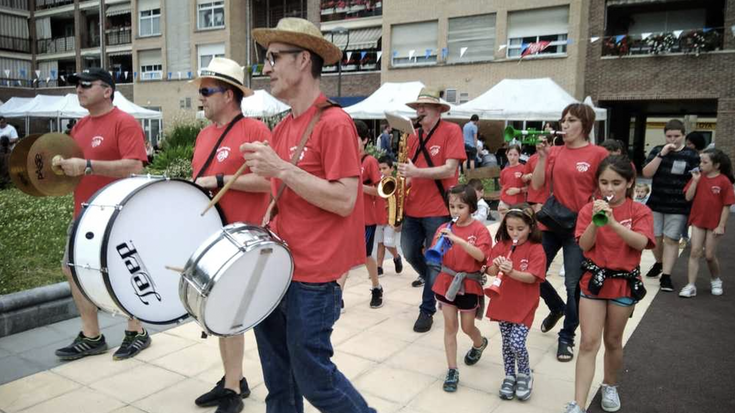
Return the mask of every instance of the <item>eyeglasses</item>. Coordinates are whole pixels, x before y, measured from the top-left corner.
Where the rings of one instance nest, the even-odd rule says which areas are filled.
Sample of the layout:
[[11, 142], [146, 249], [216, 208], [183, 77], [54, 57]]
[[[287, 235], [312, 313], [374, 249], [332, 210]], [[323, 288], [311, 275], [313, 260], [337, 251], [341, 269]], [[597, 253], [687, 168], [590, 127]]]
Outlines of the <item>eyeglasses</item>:
[[221, 87], [203, 87], [198, 89], [199, 94], [203, 96], [204, 97], [208, 97], [217, 93], [222, 93], [226, 91], [228, 89]]
[[295, 49], [291, 50], [285, 50], [273, 51], [266, 53], [265, 58], [265, 62], [269, 63], [271, 67], [275, 67], [276, 61], [280, 58], [281, 54], [296, 54], [300, 53], [304, 51], [303, 49]]
[[[89, 89], [96, 85], [94, 83], [90, 81], [79, 81], [76, 86], [80, 87], [83, 89]], [[109, 87], [108, 85], [104, 83], [100, 83], [99, 86], [105, 88]]]

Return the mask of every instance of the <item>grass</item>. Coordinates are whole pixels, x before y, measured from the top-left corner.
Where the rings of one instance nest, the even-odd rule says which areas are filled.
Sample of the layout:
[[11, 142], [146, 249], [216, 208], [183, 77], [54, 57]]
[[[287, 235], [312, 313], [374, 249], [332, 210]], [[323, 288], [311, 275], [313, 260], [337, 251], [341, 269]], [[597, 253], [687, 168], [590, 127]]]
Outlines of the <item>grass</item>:
[[55, 283], [65, 280], [60, 265], [66, 240], [66, 230], [73, 214], [73, 202], [72, 195], [60, 197], [33, 197], [13, 188], [0, 191], [0, 295], [6, 294]]

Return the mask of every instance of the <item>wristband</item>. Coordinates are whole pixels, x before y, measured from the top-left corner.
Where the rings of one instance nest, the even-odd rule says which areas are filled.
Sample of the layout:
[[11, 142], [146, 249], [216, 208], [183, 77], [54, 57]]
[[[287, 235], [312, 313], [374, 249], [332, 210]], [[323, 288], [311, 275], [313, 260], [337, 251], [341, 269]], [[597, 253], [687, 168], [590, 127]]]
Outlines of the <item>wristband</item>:
[[663, 160], [664, 156], [659, 152], [656, 156], [659, 158], [662, 158]]
[[223, 188], [224, 186], [224, 174], [220, 173], [221, 174], [216, 174], [216, 179], [217, 187], [219, 188]]

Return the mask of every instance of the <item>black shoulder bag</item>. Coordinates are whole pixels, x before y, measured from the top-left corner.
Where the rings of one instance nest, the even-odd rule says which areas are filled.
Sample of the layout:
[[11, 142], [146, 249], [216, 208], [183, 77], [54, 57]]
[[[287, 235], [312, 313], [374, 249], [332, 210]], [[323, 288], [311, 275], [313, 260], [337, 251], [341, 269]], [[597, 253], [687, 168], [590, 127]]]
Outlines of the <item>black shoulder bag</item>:
[[216, 153], [216, 152], [223, 140], [230, 131], [235, 124], [244, 117], [242, 113], [240, 113], [230, 122], [219, 138], [217, 142], [213, 147], [211, 152], [209, 156], [202, 167], [199, 171], [195, 176], [193, 180], [194, 182], [201, 177], [204, 172], [208, 167], [211, 163]]
[[[426, 148], [426, 146], [431, 138], [438, 127], [441, 120], [439, 120], [436, 124], [430, 131], [425, 140], [423, 138], [423, 128], [419, 129], [417, 134], [419, 142], [419, 148], [413, 156], [412, 163], [415, 163], [418, 158], [419, 153], [423, 153], [425, 159], [429, 167], [434, 167], [433, 160], [432, 162], [431, 157]], [[436, 179], [434, 181], [442, 199], [442, 200], [446, 200], [446, 192], [444, 187], [440, 180]]]
[[577, 214], [566, 207], [557, 200], [553, 192], [553, 170], [557, 159], [555, 159], [551, 169], [551, 176], [548, 177], [550, 184], [550, 196], [543, 205], [541, 209], [537, 214], [537, 219], [552, 231], [560, 235], [570, 236], [574, 234], [577, 218]]

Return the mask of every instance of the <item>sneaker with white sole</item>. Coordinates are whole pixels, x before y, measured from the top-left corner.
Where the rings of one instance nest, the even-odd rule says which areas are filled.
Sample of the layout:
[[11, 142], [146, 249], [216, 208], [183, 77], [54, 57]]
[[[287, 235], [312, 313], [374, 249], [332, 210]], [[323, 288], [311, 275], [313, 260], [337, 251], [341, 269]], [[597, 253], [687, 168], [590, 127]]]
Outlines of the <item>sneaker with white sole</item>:
[[585, 410], [581, 407], [574, 401], [566, 404], [563, 413], [585, 413]]
[[523, 401], [527, 400], [531, 397], [531, 393], [533, 385], [533, 378], [532, 374], [518, 374], [516, 380], [516, 387], [515, 394], [518, 400]]
[[621, 409], [621, 404], [619, 396], [617, 390], [617, 386], [610, 386], [603, 383], [601, 387], [601, 407], [604, 411], [609, 412], [616, 412]]
[[719, 296], [723, 294], [723, 283], [720, 277], [715, 279], [711, 280], [711, 293], [712, 295]]
[[696, 296], [697, 292], [696, 288], [694, 284], [688, 284], [684, 287], [683, 287], [679, 294], [680, 297], [689, 298], [694, 297]]
[[516, 377], [508, 374], [503, 381], [500, 388], [499, 393], [499, 397], [504, 400], [511, 400], [515, 397]]

